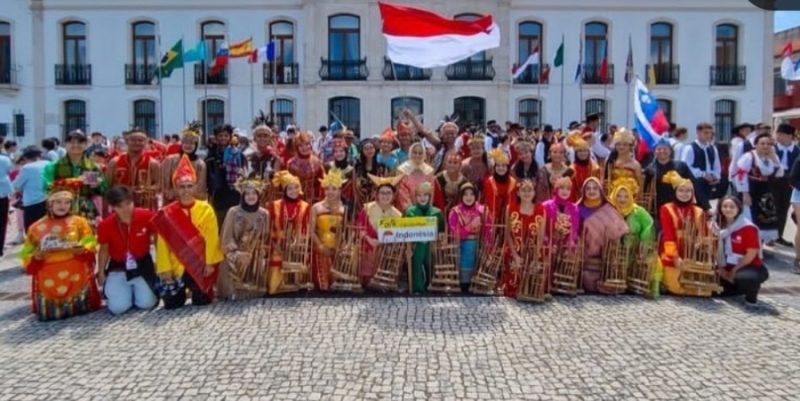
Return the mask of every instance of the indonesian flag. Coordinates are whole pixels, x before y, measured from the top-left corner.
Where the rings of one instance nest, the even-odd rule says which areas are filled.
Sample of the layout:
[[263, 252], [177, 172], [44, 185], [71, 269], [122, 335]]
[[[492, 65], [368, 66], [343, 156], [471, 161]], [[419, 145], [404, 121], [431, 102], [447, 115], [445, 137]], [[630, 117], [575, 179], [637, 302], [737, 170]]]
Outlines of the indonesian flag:
[[529, 56], [524, 63], [518, 66], [512, 66], [512, 73], [513, 79], [516, 79], [524, 73], [528, 66], [532, 65], [539, 64], [539, 51], [537, 47]]
[[383, 24], [383, 33], [387, 41], [387, 56], [392, 62], [421, 68], [445, 66], [465, 59], [484, 50], [500, 47], [500, 29], [493, 21], [492, 16], [486, 15], [474, 21], [466, 21], [450, 19], [426, 10], [404, 6], [379, 3]]

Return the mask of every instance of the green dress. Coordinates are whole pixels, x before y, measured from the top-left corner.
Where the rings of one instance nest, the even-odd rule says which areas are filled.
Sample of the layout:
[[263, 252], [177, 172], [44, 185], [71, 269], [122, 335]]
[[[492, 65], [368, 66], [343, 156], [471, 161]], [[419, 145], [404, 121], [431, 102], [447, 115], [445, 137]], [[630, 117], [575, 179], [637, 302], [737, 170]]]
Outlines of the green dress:
[[[424, 292], [431, 277], [432, 271], [431, 244], [428, 242], [414, 242], [412, 245], [412, 293], [420, 293]], [[444, 232], [444, 217], [440, 209], [433, 206], [430, 203], [425, 205], [415, 204], [408, 207], [404, 215], [406, 217], [436, 217], [437, 220], [438, 232]]]
[[45, 187], [48, 188], [58, 179], [78, 178], [87, 172], [92, 172], [96, 174], [98, 185], [94, 188], [88, 185], [81, 185], [79, 195], [73, 203], [73, 214], [82, 216], [91, 222], [100, 215], [92, 198], [93, 196], [102, 196], [105, 192], [107, 188], [107, 182], [102, 171], [99, 166], [90, 159], [84, 156], [78, 165], [73, 165], [67, 156], [52, 162], [45, 167], [44, 176]]
[[[655, 240], [654, 220], [650, 214], [641, 206], [635, 205], [633, 211], [624, 217], [629, 228], [629, 233], [622, 239], [627, 243], [634, 242], [637, 244], [644, 241], [651, 242]], [[654, 270], [651, 282], [652, 297], [657, 298], [659, 295], [659, 285], [662, 273], [660, 267], [660, 263], [657, 263], [656, 269]], [[629, 263], [634, 262], [631, 259]], [[636, 256], [636, 253], [631, 254]], [[656, 263], [655, 259], [653, 262]]]

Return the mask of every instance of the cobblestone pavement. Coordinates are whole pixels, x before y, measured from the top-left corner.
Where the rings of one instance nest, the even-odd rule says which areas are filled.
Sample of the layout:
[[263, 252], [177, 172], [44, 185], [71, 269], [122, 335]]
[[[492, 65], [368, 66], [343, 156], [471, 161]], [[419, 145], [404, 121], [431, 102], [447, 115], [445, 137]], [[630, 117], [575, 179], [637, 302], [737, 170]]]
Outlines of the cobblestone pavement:
[[63, 321], [40, 323], [30, 314], [26, 294], [30, 282], [21, 275], [12, 254], [0, 261], [0, 297], [0, 400], [274, 399], [279, 400], [639, 400], [643, 399], [706, 400], [796, 400], [800, 381], [800, 298], [792, 292], [800, 286], [800, 277], [789, 273], [785, 254], [767, 252], [772, 276], [760, 309], [746, 309], [739, 300], [662, 298], [654, 302], [631, 296], [558, 298], [546, 305], [529, 305], [502, 298], [302, 298], [265, 299], [167, 311], [138, 312], [115, 318], [104, 311]]

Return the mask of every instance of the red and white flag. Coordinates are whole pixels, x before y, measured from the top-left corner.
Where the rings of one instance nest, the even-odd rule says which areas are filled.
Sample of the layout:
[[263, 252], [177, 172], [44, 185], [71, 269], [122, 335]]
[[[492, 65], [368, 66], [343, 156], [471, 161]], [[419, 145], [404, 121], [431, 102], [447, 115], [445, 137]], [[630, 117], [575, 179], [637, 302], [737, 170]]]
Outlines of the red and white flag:
[[387, 56], [392, 62], [421, 68], [445, 66], [465, 59], [484, 50], [500, 47], [500, 29], [494, 22], [492, 16], [487, 15], [473, 21], [456, 20], [447, 18], [426, 10], [404, 6], [379, 3], [383, 24], [383, 33], [387, 41]]
[[522, 64], [518, 66], [516, 65], [512, 66], [512, 75], [513, 79], [516, 79], [524, 73], [528, 66], [539, 64], [539, 51], [537, 47]]

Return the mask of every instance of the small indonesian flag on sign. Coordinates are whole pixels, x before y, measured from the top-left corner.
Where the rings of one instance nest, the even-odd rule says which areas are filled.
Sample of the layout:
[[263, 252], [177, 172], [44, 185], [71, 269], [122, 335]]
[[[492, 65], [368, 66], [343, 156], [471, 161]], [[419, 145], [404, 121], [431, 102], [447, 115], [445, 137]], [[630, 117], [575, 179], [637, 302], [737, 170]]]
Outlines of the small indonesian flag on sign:
[[392, 62], [421, 68], [445, 66], [465, 59], [484, 50], [500, 47], [500, 29], [494, 22], [492, 16], [487, 15], [472, 21], [456, 20], [447, 18], [426, 10], [404, 6], [379, 3], [383, 24], [383, 33], [387, 41], [387, 56]]

